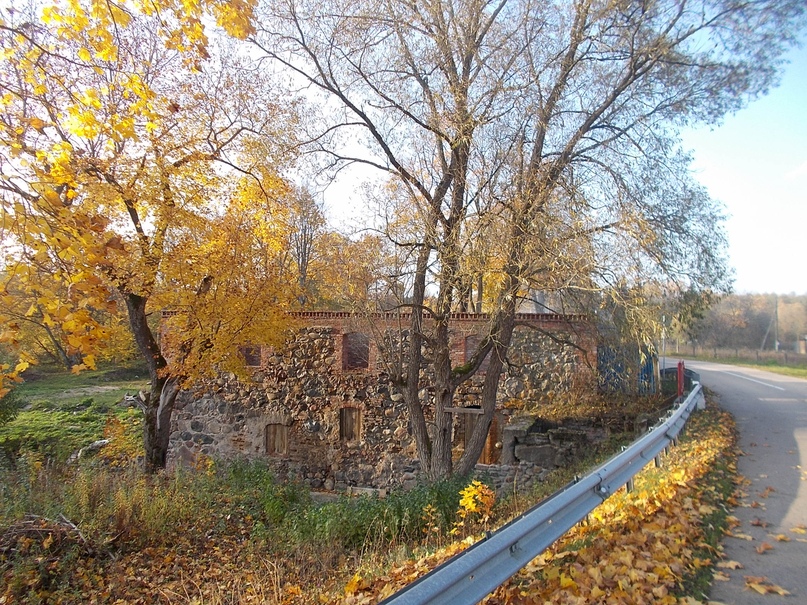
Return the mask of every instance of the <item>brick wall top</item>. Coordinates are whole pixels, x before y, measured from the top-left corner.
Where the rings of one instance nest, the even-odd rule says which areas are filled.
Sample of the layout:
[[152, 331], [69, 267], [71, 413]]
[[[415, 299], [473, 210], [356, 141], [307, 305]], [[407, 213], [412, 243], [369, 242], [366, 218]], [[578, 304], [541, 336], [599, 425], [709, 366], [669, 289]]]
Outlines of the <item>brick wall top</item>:
[[[291, 316], [303, 319], [371, 319], [391, 320], [411, 317], [411, 312], [383, 312], [361, 313], [346, 311], [300, 311], [287, 313]], [[587, 321], [587, 316], [580, 314], [551, 314], [529, 313], [517, 313], [515, 317], [516, 321], [577, 323]], [[453, 313], [449, 316], [453, 319], [481, 322], [490, 320], [492, 316], [488, 313]], [[426, 311], [423, 318], [429, 319], [433, 316]]]
[[[378, 312], [364, 313], [348, 311], [295, 311], [287, 313], [290, 317], [311, 320], [377, 319], [387, 321], [411, 318], [411, 312]], [[515, 318], [516, 322], [561, 323], [569, 324], [576, 323], [586, 323], [589, 318], [584, 314], [552, 314], [530, 313], [516, 313]], [[455, 320], [475, 322], [485, 322], [490, 320], [492, 316], [488, 313], [453, 313], [449, 316]], [[178, 310], [163, 310], [161, 313], [162, 317], [169, 317], [178, 314]], [[431, 319], [433, 315], [424, 311], [424, 319]]]

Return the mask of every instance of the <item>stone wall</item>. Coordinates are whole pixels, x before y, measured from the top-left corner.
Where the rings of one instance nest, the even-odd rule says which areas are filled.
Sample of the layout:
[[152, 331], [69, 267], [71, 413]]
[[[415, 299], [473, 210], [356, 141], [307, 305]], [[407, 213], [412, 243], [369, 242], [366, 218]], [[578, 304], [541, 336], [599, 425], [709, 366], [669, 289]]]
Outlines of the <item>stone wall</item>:
[[[251, 380], [239, 381], [231, 374], [179, 394], [172, 421], [169, 464], [191, 464], [201, 455], [228, 460], [240, 457], [267, 460], [281, 476], [302, 480], [314, 488], [343, 489], [352, 486], [387, 488], [413, 483], [419, 467], [402, 395], [395, 391], [375, 339], [368, 338], [366, 355], [346, 348], [355, 333], [389, 334], [395, 326], [389, 318], [374, 318], [374, 325], [345, 313], [300, 313], [301, 326], [281, 351], [263, 348], [254, 356]], [[570, 385], [581, 372], [589, 372], [577, 348], [560, 345], [546, 334], [551, 330], [569, 335], [569, 322], [562, 317], [537, 315], [519, 318], [526, 325], [517, 329], [507, 372], [502, 378], [499, 400], [503, 408], [496, 414], [496, 427], [489, 440], [486, 462], [502, 462], [517, 468], [521, 458], [533, 477], [565, 460], [563, 453], [540, 455], [541, 442], [529, 442], [509, 425], [509, 417], [504, 405], [515, 400], [537, 399]], [[455, 414], [455, 445], [459, 453], [480, 399], [482, 375], [474, 377], [458, 391], [455, 405], [469, 412]], [[468, 314], [458, 319], [452, 338], [452, 363], [464, 364], [468, 340], [476, 337], [487, 318]], [[549, 445], [562, 453], [570, 447], [557, 436]], [[421, 397], [428, 402], [429, 394], [424, 392]]]

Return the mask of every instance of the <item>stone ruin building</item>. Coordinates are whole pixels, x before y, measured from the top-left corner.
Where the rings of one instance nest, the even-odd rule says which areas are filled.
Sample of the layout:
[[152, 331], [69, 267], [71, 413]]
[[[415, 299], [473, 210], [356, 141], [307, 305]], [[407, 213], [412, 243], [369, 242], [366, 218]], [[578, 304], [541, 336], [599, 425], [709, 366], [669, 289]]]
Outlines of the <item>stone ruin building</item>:
[[[241, 458], [266, 460], [281, 477], [300, 480], [315, 489], [342, 490], [355, 487], [383, 489], [413, 485], [418, 471], [417, 453], [403, 399], [390, 380], [375, 335], [400, 331], [400, 314], [355, 315], [345, 312], [304, 312], [292, 314], [298, 327], [281, 351], [255, 345], [243, 351], [252, 380], [239, 380], [231, 374], [179, 394], [171, 424], [169, 464], [192, 464], [201, 455], [228, 460]], [[585, 449], [586, 431], [535, 423], [514, 413], [520, 401], [538, 401], [547, 394], [580, 382], [595, 384], [593, 364], [596, 359], [596, 342], [583, 317], [545, 314], [520, 314], [506, 369], [500, 383], [496, 414], [478, 469], [499, 485], [518, 480], [520, 486], [565, 463], [576, 449]], [[481, 411], [478, 404], [485, 368], [460, 388], [455, 396], [453, 443], [458, 457]], [[452, 320], [452, 364], [464, 364], [478, 344], [489, 317], [483, 314], [457, 314]], [[420, 396], [428, 401], [428, 391]]]

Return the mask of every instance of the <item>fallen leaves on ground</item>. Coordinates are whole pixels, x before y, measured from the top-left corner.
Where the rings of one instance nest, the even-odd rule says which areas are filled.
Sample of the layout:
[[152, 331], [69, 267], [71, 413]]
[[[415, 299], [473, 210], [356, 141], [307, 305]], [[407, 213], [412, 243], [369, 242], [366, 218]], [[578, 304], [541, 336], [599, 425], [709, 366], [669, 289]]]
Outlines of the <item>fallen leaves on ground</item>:
[[[718, 415], [718, 420], [695, 416], [688, 427], [689, 440], [673, 450], [661, 470], [649, 467], [636, 477], [634, 490], [628, 494], [623, 490], [609, 498], [591, 514], [589, 523], [578, 525], [483, 601], [489, 605], [510, 604], [516, 605], [608, 603], [678, 605], [700, 603], [696, 598], [675, 596], [684, 576], [699, 568], [710, 568], [713, 564], [713, 548], [704, 542], [701, 517], [716, 512], [715, 503], [706, 501], [710, 486], [699, 487], [696, 481], [715, 469], [715, 464], [733, 445], [733, 422], [727, 414], [711, 408], [706, 414]], [[322, 602], [354, 605], [377, 602], [399, 589], [457, 552], [457, 545], [452, 545], [428, 558], [410, 562], [374, 579], [350, 580], [348, 594], [336, 595]], [[738, 562], [723, 562], [728, 569], [741, 568]]]
[[777, 585], [773, 584], [764, 576], [745, 576], [745, 584], [746, 588], [750, 589], [762, 595], [773, 594], [777, 594], [781, 596], [786, 596], [791, 594], [790, 592]]
[[[702, 518], [725, 513], [710, 484], [698, 484], [707, 473], [715, 472], [716, 462], [733, 459], [733, 423], [729, 415], [710, 407], [690, 420], [686, 439], [667, 456], [661, 469], [650, 467], [637, 476], [631, 494], [622, 489], [591, 513], [589, 523], [578, 525], [485, 600], [489, 605], [514, 604], [648, 603], [686, 605], [700, 603], [695, 598], [678, 596], [683, 578], [704, 569], [710, 575], [717, 552], [705, 541]], [[224, 513], [210, 539], [194, 535], [192, 528], [178, 533], [176, 542], [157, 547], [118, 549], [113, 556], [84, 548], [70, 529], [40, 521], [34, 537], [21, 533], [13, 548], [40, 547], [43, 565], [53, 565], [56, 576], [63, 559], [60, 549], [74, 548], [70, 578], [59, 584], [58, 593], [39, 585], [40, 597], [49, 603], [153, 603], [258, 604], [285, 605], [309, 603], [356, 605], [379, 602], [474, 543], [472, 538], [454, 542], [433, 553], [389, 566], [377, 561], [356, 571], [349, 560], [332, 565], [325, 574], [318, 562], [299, 552], [297, 561], [277, 560], [250, 545], [251, 520]], [[750, 589], [767, 594], [783, 594], [787, 592], [760, 577], [746, 582]], [[37, 582], [42, 570], [32, 568], [29, 573], [14, 576]], [[718, 562], [720, 569], [740, 569], [739, 562]], [[727, 525], [736, 527], [740, 522], [729, 515]]]
[[760, 545], [755, 548], [756, 552], [759, 554], [763, 554], [770, 550], [773, 550], [773, 546], [766, 542], [762, 542]]

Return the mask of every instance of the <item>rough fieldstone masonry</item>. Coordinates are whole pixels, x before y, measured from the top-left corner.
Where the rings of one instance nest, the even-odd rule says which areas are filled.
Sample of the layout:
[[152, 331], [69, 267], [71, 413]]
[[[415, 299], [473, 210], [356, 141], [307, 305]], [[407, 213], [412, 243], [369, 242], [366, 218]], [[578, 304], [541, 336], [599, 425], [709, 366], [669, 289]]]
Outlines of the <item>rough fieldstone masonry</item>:
[[[389, 380], [388, 362], [378, 343], [405, 344], [407, 319], [389, 314], [361, 316], [337, 312], [296, 313], [292, 318], [298, 327], [281, 351], [257, 346], [243, 352], [252, 371], [251, 380], [239, 381], [231, 374], [179, 394], [173, 418], [169, 462], [190, 465], [202, 454], [220, 459], [248, 458], [267, 460], [281, 476], [302, 480], [314, 488], [343, 489], [353, 486], [389, 488], [414, 482], [418, 469], [417, 455], [402, 396]], [[529, 420], [512, 418], [511, 411], [524, 401], [539, 401], [552, 391], [563, 390], [582, 378], [593, 381], [592, 359], [596, 359], [594, 340], [581, 317], [533, 314], [520, 315], [506, 372], [501, 379], [495, 422], [479, 466], [496, 484], [533, 481], [549, 469], [563, 464], [593, 436], [587, 430], [550, 427], [538, 432]], [[455, 401], [454, 442], [458, 456], [479, 413], [479, 399], [483, 377], [480, 373], [460, 388]], [[453, 318], [452, 362], [457, 365], [467, 362], [489, 317], [464, 313]], [[420, 398], [428, 403], [431, 394], [425, 388]]]

